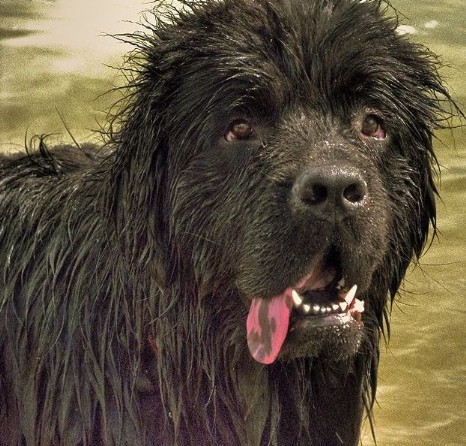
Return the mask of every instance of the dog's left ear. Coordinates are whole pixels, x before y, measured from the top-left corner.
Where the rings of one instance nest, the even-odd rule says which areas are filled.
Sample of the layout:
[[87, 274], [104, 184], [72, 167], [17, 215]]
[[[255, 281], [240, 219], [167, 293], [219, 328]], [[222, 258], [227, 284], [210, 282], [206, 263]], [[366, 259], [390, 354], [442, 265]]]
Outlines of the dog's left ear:
[[399, 125], [396, 134], [401, 152], [410, 151], [405, 155], [408, 176], [405, 190], [410, 196], [402, 202], [409, 203], [409, 208], [403, 211], [409, 213], [410, 218], [406, 227], [400, 220], [399, 234], [401, 238], [396, 243], [399, 250], [397, 263], [390, 286], [392, 297], [396, 294], [411, 260], [419, 259], [430, 239], [430, 234], [435, 238], [436, 230], [436, 199], [438, 195], [436, 184], [440, 171], [433, 144], [435, 131], [451, 127], [453, 117], [465, 117], [452, 99], [439, 74], [440, 64], [435, 56], [427, 49], [420, 45], [413, 44], [402, 36], [396, 36], [393, 47], [397, 50], [392, 54], [397, 61], [396, 66], [397, 90], [393, 100], [395, 104], [394, 110], [398, 110], [397, 118]]
[[436, 234], [436, 198], [438, 194], [436, 180], [440, 173], [440, 169], [434, 150], [434, 131], [451, 127], [453, 117], [465, 117], [451, 97], [440, 76], [439, 72], [441, 65], [435, 55], [421, 45], [411, 43], [402, 36], [398, 36], [399, 51], [398, 52], [400, 85], [403, 90], [399, 92], [399, 97], [404, 99], [400, 102], [402, 112], [400, 118], [406, 124], [409, 135], [405, 135], [405, 142], [411, 141], [411, 168], [416, 178], [415, 184], [420, 184], [416, 194], [419, 201], [414, 204], [417, 208], [418, 219], [412, 242], [413, 252], [418, 259], [428, 241], [430, 227]]

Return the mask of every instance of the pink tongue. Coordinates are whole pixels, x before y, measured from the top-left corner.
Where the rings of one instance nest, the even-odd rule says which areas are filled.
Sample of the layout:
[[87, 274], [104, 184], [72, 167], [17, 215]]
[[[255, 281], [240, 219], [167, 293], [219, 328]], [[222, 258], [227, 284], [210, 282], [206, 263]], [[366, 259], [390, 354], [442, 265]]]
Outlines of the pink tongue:
[[292, 306], [291, 287], [283, 293], [270, 299], [256, 298], [252, 300], [247, 320], [247, 341], [250, 352], [254, 359], [260, 363], [267, 364], [274, 362], [277, 357], [288, 332], [289, 320]]

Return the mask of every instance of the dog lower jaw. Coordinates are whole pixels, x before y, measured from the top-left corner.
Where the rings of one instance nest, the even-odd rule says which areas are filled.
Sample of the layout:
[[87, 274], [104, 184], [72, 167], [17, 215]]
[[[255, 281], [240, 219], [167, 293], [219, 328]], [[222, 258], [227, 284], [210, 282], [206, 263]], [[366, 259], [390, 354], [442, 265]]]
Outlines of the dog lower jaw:
[[348, 312], [343, 314], [302, 318], [296, 318], [291, 324], [286, 341], [283, 345], [277, 360], [289, 360], [301, 357], [323, 357], [333, 361], [339, 361], [348, 360], [358, 353], [364, 336], [363, 323], [356, 320]]

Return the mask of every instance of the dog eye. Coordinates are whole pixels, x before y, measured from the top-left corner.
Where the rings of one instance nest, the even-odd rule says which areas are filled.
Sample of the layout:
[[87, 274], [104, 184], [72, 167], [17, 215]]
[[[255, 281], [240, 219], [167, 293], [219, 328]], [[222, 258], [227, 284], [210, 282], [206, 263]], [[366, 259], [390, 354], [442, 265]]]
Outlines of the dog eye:
[[254, 133], [253, 127], [251, 125], [247, 120], [239, 119], [232, 122], [228, 128], [225, 134], [225, 140], [229, 142], [245, 140], [249, 139]]
[[377, 116], [372, 114], [368, 114], [364, 119], [361, 126], [361, 133], [366, 136], [371, 137], [378, 140], [382, 140], [386, 138], [386, 131], [383, 126], [382, 120]]

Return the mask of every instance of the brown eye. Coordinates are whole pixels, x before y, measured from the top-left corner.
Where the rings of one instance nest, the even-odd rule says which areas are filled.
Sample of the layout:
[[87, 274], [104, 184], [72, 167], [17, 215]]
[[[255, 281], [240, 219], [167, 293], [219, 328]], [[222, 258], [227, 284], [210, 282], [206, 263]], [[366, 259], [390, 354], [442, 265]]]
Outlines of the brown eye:
[[372, 114], [368, 114], [364, 119], [361, 126], [361, 133], [366, 136], [371, 137], [378, 140], [382, 140], [386, 138], [386, 132], [384, 128], [381, 119], [377, 116]]
[[254, 131], [251, 125], [247, 120], [239, 119], [232, 122], [228, 128], [227, 132], [225, 134], [225, 140], [229, 142], [245, 140], [249, 139], [254, 133]]

